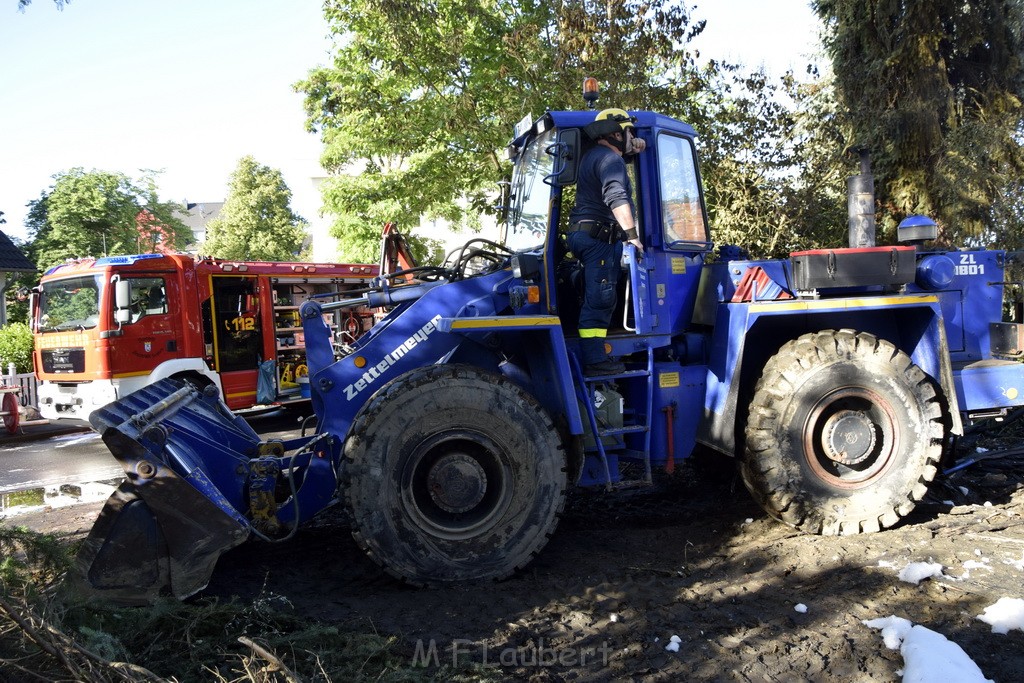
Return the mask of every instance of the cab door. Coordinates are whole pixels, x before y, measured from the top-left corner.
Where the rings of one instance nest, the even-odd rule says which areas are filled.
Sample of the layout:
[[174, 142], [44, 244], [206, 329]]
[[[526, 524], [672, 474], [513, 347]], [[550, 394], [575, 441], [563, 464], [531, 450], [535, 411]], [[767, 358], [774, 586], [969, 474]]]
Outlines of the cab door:
[[652, 240], [642, 261], [637, 262], [633, 247], [626, 245], [625, 252], [630, 274], [629, 296], [633, 321], [627, 328], [640, 334], [678, 334], [690, 326], [704, 256], [712, 247], [708, 234], [695, 151], [692, 140], [684, 136], [662, 131], [655, 137], [656, 156], [640, 154], [648, 184], [642, 194], [644, 211], [641, 218], [649, 222], [645, 234]]
[[128, 275], [121, 275], [121, 279], [129, 283], [130, 303], [130, 316], [128, 321], [121, 325], [120, 335], [111, 338], [111, 351], [109, 358], [111, 377], [116, 379], [150, 374], [160, 364], [181, 357], [182, 334], [181, 319], [177, 312], [180, 307], [180, 294], [174, 273], [135, 273]]
[[226, 404], [233, 410], [250, 407], [256, 403], [256, 394], [258, 367], [262, 359], [263, 343], [263, 329], [257, 276], [215, 275], [211, 277], [212, 295], [211, 300], [214, 368], [220, 375]]

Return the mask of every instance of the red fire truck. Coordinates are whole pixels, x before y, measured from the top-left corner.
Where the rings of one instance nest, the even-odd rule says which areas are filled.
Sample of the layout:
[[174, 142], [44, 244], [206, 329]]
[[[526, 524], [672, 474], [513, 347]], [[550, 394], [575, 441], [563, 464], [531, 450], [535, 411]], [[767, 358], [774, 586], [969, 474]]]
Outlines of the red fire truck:
[[[83, 259], [48, 269], [33, 296], [31, 315], [35, 340], [34, 363], [39, 385], [39, 409], [45, 418], [87, 418], [94, 409], [162, 378], [181, 377], [200, 385], [216, 384], [231, 410], [303, 400], [304, 342], [297, 309], [306, 298], [347, 298], [379, 274], [379, 265], [225, 261], [181, 255], [146, 254]], [[371, 311], [358, 308], [332, 314], [327, 322], [335, 327], [339, 345], [355, 339], [373, 324]], [[262, 366], [264, 382], [257, 381]]]

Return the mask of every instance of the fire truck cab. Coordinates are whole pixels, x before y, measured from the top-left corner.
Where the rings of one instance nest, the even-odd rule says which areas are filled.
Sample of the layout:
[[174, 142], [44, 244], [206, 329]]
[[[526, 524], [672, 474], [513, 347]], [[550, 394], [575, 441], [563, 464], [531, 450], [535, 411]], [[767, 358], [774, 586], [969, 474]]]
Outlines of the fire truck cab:
[[[297, 308], [306, 300], [344, 298], [365, 287], [379, 273], [378, 265], [224, 261], [177, 254], [146, 254], [77, 260], [48, 269], [33, 296], [31, 318], [35, 339], [34, 364], [39, 381], [39, 408], [44, 417], [87, 419], [93, 410], [151, 383], [167, 377], [183, 377], [199, 385], [216, 385], [231, 410], [304, 399], [305, 345]], [[357, 308], [329, 315], [339, 346], [354, 340], [374, 323], [369, 309]]]

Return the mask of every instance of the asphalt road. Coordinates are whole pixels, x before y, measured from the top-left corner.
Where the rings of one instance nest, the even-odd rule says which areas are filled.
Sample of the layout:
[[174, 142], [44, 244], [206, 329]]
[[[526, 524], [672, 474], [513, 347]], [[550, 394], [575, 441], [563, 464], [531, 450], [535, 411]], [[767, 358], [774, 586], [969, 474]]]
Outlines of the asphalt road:
[[[0, 449], [0, 494], [38, 488], [51, 489], [66, 485], [80, 485], [92, 482], [112, 482], [122, 478], [124, 472], [95, 432], [86, 432], [53, 437], [48, 439], [9, 444]], [[262, 437], [285, 439], [299, 436], [297, 418], [294, 413], [278, 411], [249, 419], [250, 424]]]
[[39, 441], [22, 442], [5, 446], [0, 452], [0, 493], [43, 487], [48, 488], [58, 487], [64, 484], [115, 480], [123, 477], [123, 471], [94, 431], [54, 437]]

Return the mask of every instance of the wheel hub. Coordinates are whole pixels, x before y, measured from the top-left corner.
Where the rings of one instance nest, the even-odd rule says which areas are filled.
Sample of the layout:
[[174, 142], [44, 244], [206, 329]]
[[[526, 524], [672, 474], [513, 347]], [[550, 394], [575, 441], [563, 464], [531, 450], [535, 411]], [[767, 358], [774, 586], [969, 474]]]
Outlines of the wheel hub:
[[487, 489], [487, 477], [484, 469], [474, 458], [462, 453], [453, 453], [440, 458], [430, 469], [427, 478], [427, 488], [434, 503], [440, 508], [450, 513], [461, 513], [471, 510], [483, 500]]
[[848, 466], [856, 465], [867, 459], [875, 449], [876, 431], [870, 419], [859, 411], [842, 410], [829, 417], [822, 432], [822, 444], [825, 456], [836, 462]]

